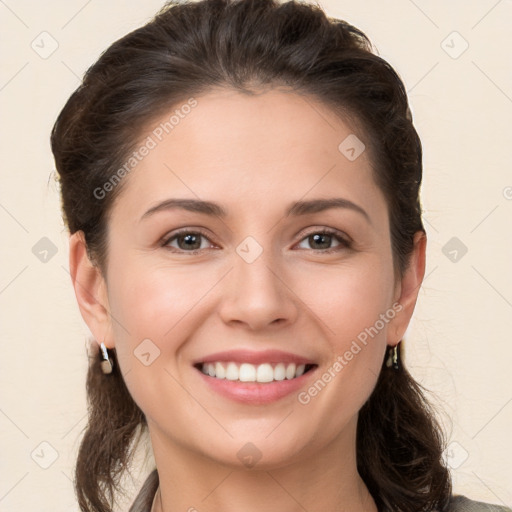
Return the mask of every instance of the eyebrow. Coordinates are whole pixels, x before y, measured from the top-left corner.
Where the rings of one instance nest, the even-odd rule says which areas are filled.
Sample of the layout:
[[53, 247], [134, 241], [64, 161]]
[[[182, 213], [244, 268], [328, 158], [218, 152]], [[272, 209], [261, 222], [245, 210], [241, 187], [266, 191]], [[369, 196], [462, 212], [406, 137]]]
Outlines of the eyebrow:
[[[195, 199], [182, 199], [172, 198], [163, 201], [152, 207], [143, 214], [140, 220], [145, 219], [158, 212], [176, 209], [181, 209], [197, 213], [223, 218], [227, 217], [228, 213], [223, 207], [218, 204], [213, 202]], [[360, 214], [371, 224], [371, 220], [368, 214], [362, 207], [347, 199], [343, 198], [328, 198], [326, 199], [316, 199], [304, 201], [298, 201], [291, 204], [286, 211], [286, 216], [297, 216], [315, 213], [334, 208], [348, 209], [356, 212]]]

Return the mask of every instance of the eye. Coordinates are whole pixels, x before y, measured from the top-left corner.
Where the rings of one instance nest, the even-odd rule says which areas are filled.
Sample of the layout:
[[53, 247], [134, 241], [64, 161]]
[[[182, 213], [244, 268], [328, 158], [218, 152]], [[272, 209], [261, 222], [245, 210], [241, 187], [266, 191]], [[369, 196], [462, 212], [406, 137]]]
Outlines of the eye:
[[[350, 247], [350, 242], [339, 234], [337, 231], [326, 229], [309, 233], [301, 242], [306, 241], [314, 249], [320, 249], [315, 252], [335, 252]], [[337, 245], [333, 247], [331, 245], [334, 239], [337, 243]]]
[[[176, 249], [178, 250], [172, 252], [184, 252], [195, 253], [201, 250], [212, 246], [212, 244], [205, 246], [202, 242], [204, 240], [209, 240], [209, 238], [203, 233], [199, 231], [183, 230], [173, 234], [162, 241], [162, 246], [169, 248]], [[176, 244], [172, 246], [171, 242]]]
[[[188, 252], [190, 254], [196, 254], [203, 250], [213, 246], [208, 236], [200, 231], [195, 231], [188, 229], [183, 230], [172, 234], [162, 241], [162, 246], [178, 253]], [[324, 228], [324, 229], [307, 234], [302, 240], [299, 245], [305, 241], [310, 244], [310, 250], [318, 249], [316, 252], [326, 253], [339, 251], [350, 247], [351, 243], [336, 231]], [[332, 247], [332, 241], [338, 242], [336, 246]], [[210, 242], [210, 244], [202, 242], [204, 241]], [[309, 249], [306, 246], [301, 248]]]

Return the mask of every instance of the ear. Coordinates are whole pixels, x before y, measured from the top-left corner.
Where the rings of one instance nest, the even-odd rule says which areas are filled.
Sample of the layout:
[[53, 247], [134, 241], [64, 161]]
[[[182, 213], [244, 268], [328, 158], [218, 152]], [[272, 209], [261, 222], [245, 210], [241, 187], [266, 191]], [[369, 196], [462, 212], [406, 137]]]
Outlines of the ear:
[[105, 280], [99, 268], [91, 262], [87, 253], [86, 241], [82, 230], [70, 235], [69, 246], [69, 263], [72, 282], [81, 314], [98, 344], [103, 342], [107, 348], [114, 348], [114, 343], [112, 337], [111, 320], [109, 311], [107, 289]]
[[427, 240], [425, 232], [417, 231], [414, 237], [414, 247], [409, 259], [409, 263], [402, 278], [397, 284], [395, 291], [395, 301], [401, 304], [402, 308], [393, 320], [393, 326], [389, 331], [388, 346], [394, 346], [401, 341], [409, 324], [411, 318], [415, 307], [418, 295], [425, 274], [426, 244]]

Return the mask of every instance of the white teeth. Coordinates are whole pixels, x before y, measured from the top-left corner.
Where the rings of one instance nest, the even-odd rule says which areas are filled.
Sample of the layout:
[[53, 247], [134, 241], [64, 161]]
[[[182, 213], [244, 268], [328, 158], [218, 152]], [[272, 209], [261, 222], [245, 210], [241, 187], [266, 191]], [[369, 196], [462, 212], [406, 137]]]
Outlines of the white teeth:
[[239, 376], [239, 372], [238, 367], [235, 363], [228, 363], [226, 371], [226, 379], [229, 380], [238, 380]]
[[290, 379], [294, 378], [296, 370], [296, 368], [295, 364], [291, 364], [286, 367], [285, 374], [286, 379]]
[[300, 376], [304, 373], [305, 369], [305, 365], [303, 364], [297, 367], [296, 373], [296, 377]]
[[[274, 379], [274, 371], [271, 365], [269, 364], [260, 364], [257, 368], [256, 377], [255, 381], [260, 382], [272, 382]], [[248, 366], [252, 366], [254, 365], [250, 365]]]
[[240, 365], [239, 372], [239, 380], [243, 382], [252, 382], [256, 381], [256, 375], [257, 371], [255, 365], [245, 363]]
[[215, 376], [218, 378], [222, 379], [226, 378], [226, 371], [224, 367], [221, 363], [216, 363], [215, 368]]
[[286, 368], [284, 364], [282, 363], [278, 363], [274, 369], [274, 379], [280, 381], [280, 380], [284, 380], [286, 377]]
[[207, 375], [220, 379], [245, 382], [257, 382], [264, 383], [296, 378], [304, 374], [306, 365], [302, 364], [298, 365], [291, 363], [287, 364], [283, 363], [279, 363], [274, 366], [268, 363], [257, 365], [246, 363], [239, 364], [234, 362], [225, 363], [217, 362], [215, 363], [203, 363], [202, 368], [202, 372]]

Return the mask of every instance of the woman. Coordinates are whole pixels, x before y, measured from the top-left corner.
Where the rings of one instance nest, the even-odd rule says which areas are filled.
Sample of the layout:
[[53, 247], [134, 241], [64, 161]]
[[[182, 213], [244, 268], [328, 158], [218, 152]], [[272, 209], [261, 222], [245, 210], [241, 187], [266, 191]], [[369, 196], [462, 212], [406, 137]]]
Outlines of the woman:
[[76, 464], [76, 490], [81, 511], [109, 511], [142, 433], [148, 432], [157, 465], [129, 510], [160, 512], [188, 511], [347, 510], [353, 512], [510, 510], [453, 496], [449, 472], [443, 460], [444, 438], [420, 387], [402, 365], [399, 346], [412, 315], [424, 274], [426, 239], [418, 193], [422, 175], [422, 147], [413, 125], [403, 84], [392, 67], [373, 53], [366, 35], [343, 21], [328, 18], [318, 6], [269, 0], [205, 0], [197, 2], [169, 4], [149, 23], [113, 44], [88, 71], [62, 111], [52, 131], [52, 148], [60, 177], [64, 217], [70, 230], [70, 272], [81, 313], [98, 343], [86, 380], [91, 412]]

